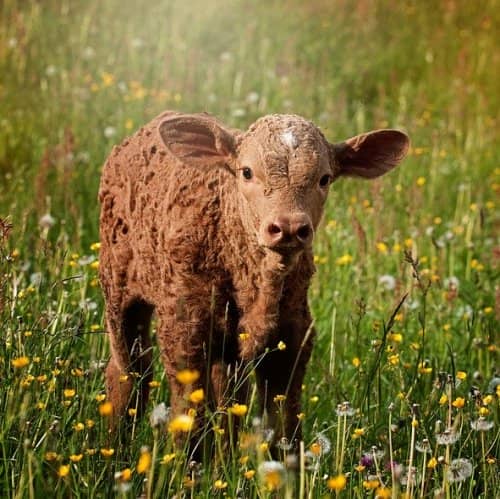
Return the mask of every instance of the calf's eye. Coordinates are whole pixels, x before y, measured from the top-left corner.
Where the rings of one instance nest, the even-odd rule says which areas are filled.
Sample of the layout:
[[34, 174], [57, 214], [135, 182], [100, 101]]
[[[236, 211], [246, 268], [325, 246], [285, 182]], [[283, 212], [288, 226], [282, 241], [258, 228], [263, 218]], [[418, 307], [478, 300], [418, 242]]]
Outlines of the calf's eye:
[[321, 177], [319, 183], [320, 187], [324, 187], [328, 186], [331, 180], [331, 175], [326, 174]]
[[248, 180], [252, 179], [253, 175], [252, 169], [248, 167], [244, 167], [242, 170], [242, 174], [244, 178], [244, 179]]

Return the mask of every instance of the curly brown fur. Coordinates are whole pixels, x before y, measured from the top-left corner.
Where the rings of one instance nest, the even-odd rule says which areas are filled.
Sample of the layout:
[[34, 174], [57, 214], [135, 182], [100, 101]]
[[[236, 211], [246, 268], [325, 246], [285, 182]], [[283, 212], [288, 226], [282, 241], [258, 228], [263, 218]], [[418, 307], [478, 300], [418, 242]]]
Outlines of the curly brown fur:
[[[106, 327], [110, 338], [111, 356], [106, 373], [107, 392], [115, 410], [115, 425], [132, 402], [133, 382], [120, 376], [135, 371], [141, 411], [145, 408], [151, 371], [151, 345], [149, 326], [153, 310], [157, 317], [157, 341], [170, 386], [173, 415], [189, 409], [184, 386], [177, 381], [176, 374], [182, 368], [196, 369], [202, 375], [190, 389], [205, 387], [207, 378], [212, 378], [209, 403], [214, 407], [233, 397], [244, 399], [244, 389], [233, 391], [226, 373], [259, 358], [256, 367], [258, 391], [270, 424], [275, 426], [277, 438], [301, 439], [296, 416], [300, 411], [301, 386], [314, 337], [306, 293], [314, 270], [311, 243], [321, 218], [330, 184], [339, 176], [377, 177], [395, 166], [405, 154], [409, 143], [405, 134], [392, 130], [372, 132], [332, 145], [312, 123], [295, 115], [271, 115], [260, 119], [245, 132], [229, 129], [207, 114], [188, 115], [166, 111], [113, 150], [104, 167], [99, 194], [101, 205], [100, 232], [101, 236], [100, 275], [106, 301]], [[284, 423], [277, 425], [275, 395], [286, 395]], [[275, 349], [279, 341], [286, 343], [286, 350]]]

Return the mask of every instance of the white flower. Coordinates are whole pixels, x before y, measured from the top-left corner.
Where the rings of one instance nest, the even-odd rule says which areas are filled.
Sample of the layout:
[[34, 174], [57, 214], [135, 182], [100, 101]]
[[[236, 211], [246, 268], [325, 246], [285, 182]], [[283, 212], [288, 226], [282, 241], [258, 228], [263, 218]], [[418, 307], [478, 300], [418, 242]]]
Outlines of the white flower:
[[379, 277], [378, 282], [384, 289], [389, 291], [394, 289], [396, 285], [396, 280], [393, 276], [388, 274], [384, 274]]
[[280, 488], [284, 485], [286, 478], [286, 470], [284, 466], [281, 462], [275, 461], [264, 461], [259, 465], [258, 469], [258, 473], [261, 480], [268, 490], [276, 490]]
[[152, 411], [150, 417], [150, 423], [153, 428], [158, 427], [165, 424], [168, 420], [170, 412], [170, 408], [167, 408], [164, 402], [162, 402], [155, 406]]
[[490, 420], [486, 420], [484, 417], [480, 417], [476, 420], [471, 422], [471, 428], [476, 431], [488, 431], [494, 427], [494, 422]]
[[451, 276], [444, 279], [443, 284], [446, 289], [450, 289], [455, 290], [459, 288], [459, 279], [455, 276]]
[[455, 443], [460, 437], [460, 433], [457, 432], [451, 428], [447, 428], [449, 429], [446, 429], [441, 433], [436, 434], [436, 440], [438, 445], [451, 445]]
[[45, 71], [47, 76], [52, 76], [57, 72], [57, 68], [53, 65], [48, 65]]
[[48, 213], [44, 214], [39, 220], [39, 226], [43, 229], [50, 229], [55, 223], [55, 218], [53, 217]]
[[251, 104], [254, 104], [258, 102], [260, 98], [260, 97], [258, 93], [254, 91], [251, 91], [246, 97], [246, 101]]
[[36, 273], [32, 273], [30, 277], [30, 283], [34, 286], [39, 286], [42, 280], [42, 274], [39, 272], [34, 272]]
[[116, 128], [112, 126], [107, 126], [104, 130], [104, 136], [107, 138], [111, 138], [116, 135]]
[[473, 467], [471, 463], [468, 459], [463, 458], [453, 459], [447, 471], [447, 477], [450, 482], [459, 482], [464, 480], [472, 475]]

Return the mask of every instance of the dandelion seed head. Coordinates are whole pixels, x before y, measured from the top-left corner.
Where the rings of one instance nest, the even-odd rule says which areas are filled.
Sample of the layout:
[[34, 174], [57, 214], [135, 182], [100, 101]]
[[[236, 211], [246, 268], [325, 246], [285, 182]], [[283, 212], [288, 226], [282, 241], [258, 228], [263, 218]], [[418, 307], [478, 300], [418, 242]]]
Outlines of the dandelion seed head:
[[447, 477], [450, 483], [463, 481], [472, 475], [473, 467], [471, 463], [468, 459], [463, 458], [459, 458], [451, 461], [446, 473], [447, 473]]
[[267, 489], [271, 491], [278, 490], [284, 485], [286, 477], [286, 470], [283, 464], [277, 461], [264, 461], [259, 465], [258, 470], [259, 477]]
[[483, 432], [491, 430], [494, 426], [494, 422], [490, 420], [488, 420], [483, 417], [479, 417], [477, 420], [471, 421], [471, 428], [475, 431], [483, 431]]

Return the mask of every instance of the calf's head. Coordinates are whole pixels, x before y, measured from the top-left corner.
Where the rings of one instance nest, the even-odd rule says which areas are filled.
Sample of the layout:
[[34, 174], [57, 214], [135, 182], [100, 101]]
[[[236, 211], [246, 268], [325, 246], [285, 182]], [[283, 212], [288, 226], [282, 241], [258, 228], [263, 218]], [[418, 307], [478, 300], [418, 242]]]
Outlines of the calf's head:
[[327, 141], [319, 129], [309, 121], [294, 115], [270, 115], [257, 120], [245, 133], [225, 128], [208, 114], [194, 115], [176, 115], [167, 119], [160, 124], [159, 130], [164, 143], [171, 152], [185, 162], [205, 168], [214, 165], [225, 165], [235, 176], [240, 199], [239, 206], [243, 224], [247, 230], [252, 232], [260, 245], [274, 251], [287, 254], [296, 254], [310, 245], [322, 215], [324, 206], [331, 184], [341, 176], [375, 178], [394, 168], [406, 154], [409, 144], [408, 135], [396, 130], [381, 130], [368, 132], [334, 144]]

